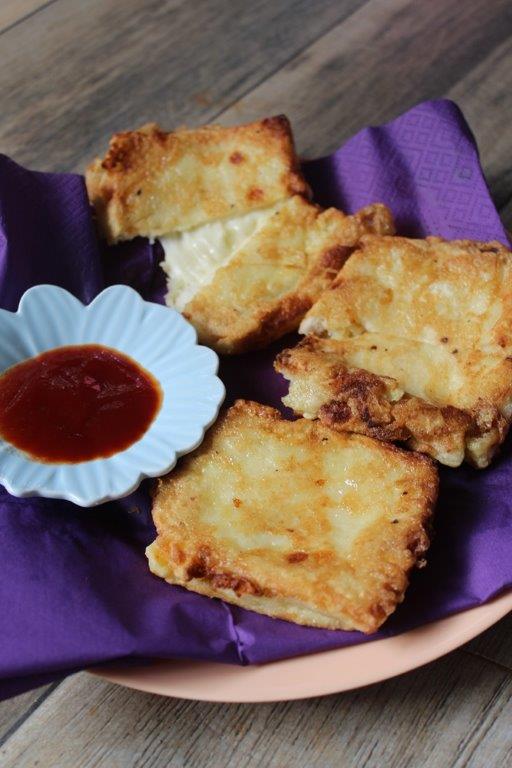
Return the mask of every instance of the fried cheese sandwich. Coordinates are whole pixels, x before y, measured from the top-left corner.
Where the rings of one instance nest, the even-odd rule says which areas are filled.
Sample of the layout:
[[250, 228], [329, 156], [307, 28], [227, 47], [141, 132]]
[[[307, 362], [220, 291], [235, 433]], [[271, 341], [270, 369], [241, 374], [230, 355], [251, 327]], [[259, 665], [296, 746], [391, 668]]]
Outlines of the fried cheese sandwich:
[[360, 249], [350, 257], [330, 290], [325, 292], [304, 318], [300, 330], [307, 338], [294, 349], [286, 350], [277, 357], [275, 368], [290, 381], [290, 390], [283, 402], [297, 413], [320, 421], [336, 429], [357, 432], [384, 440], [397, 440], [450, 466], [458, 466], [465, 459], [477, 467], [486, 467], [507, 433], [512, 413], [512, 253], [498, 242], [446, 241], [436, 237], [423, 240], [367, 236], [362, 239]]
[[[195, 232], [162, 240], [166, 254], [164, 266], [170, 277], [170, 291], [167, 303], [178, 308], [197, 330], [200, 341], [222, 353], [233, 354], [264, 347], [287, 333], [297, 329], [303, 317], [326, 288], [330, 286], [362, 235], [371, 232], [393, 232], [392, 216], [385, 207], [377, 204], [363, 209], [353, 216], [347, 216], [335, 208], [324, 210], [299, 196], [295, 196], [258, 215], [259, 220], [248, 237], [240, 238], [238, 246], [230, 247], [217, 246], [212, 256], [216, 263], [208, 276], [201, 267], [204, 252], [184, 253], [183, 243], [186, 237], [195, 237]], [[229, 226], [224, 224], [222, 230], [224, 234]], [[198, 275], [205, 284], [198, 285]], [[224, 256], [223, 262], [219, 262], [219, 255]], [[207, 225], [213, 229], [220, 224]]]
[[137, 130], [114, 134], [104, 159], [96, 158], [86, 170], [86, 181], [89, 197], [95, 208], [100, 230], [110, 243], [131, 239], [139, 235], [154, 238], [173, 232], [185, 231], [206, 223], [236, 216], [268, 207], [295, 194], [309, 195], [308, 187], [301, 173], [294, 147], [290, 124], [285, 116], [277, 116], [253, 123], [234, 127], [209, 126], [165, 132], [155, 124], [148, 124]]
[[135, 131], [116, 134], [104, 159], [96, 158], [86, 171], [86, 183], [101, 233], [112, 243], [140, 235], [159, 239], [165, 255], [162, 265], [168, 276], [167, 303], [182, 312], [198, 331], [200, 341], [224, 353], [236, 353], [262, 347], [299, 326], [301, 318], [329, 285], [364, 233], [393, 234], [394, 227], [390, 211], [383, 205], [368, 206], [352, 218], [333, 208], [325, 211], [309, 202], [309, 189], [300, 171], [289, 121], [282, 115], [246, 125], [229, 128], [214, 126], [165, 133], [152, 123]]
[[336, 432], [317, 421], [287, 421], [274, 409], [248, 401], [237, 401], [211, 428], [202, 445], [165, 478], [159, 480], [152, 505], [158, 537], [146, 550], [152, 572], [173, 584], [268, 615], [315, 627], [375, 632], [403, 599], [412, 567], [422, 565], [429, 543], [428, 528], [439, 485], [434, 464], [427, 458], [363, 436]]

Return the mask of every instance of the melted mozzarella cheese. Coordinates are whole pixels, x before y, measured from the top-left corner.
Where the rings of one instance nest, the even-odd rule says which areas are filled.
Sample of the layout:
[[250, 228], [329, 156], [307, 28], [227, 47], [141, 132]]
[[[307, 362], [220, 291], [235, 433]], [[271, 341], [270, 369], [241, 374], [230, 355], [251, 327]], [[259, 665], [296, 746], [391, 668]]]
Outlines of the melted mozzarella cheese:
[[211, 283], [217, 270], [228, 263], [254, 233], [262, 227], [279, 207], [279, 203], [273, 206], [227, 219], [210, 222], [183, 232], [178, 232], [159, 238], [165, 254], [165, 259], [162, 263], [162, 267], [167, 274], [169, 291], [166, 298], [166, 303], [181, 311], [199, 290]]

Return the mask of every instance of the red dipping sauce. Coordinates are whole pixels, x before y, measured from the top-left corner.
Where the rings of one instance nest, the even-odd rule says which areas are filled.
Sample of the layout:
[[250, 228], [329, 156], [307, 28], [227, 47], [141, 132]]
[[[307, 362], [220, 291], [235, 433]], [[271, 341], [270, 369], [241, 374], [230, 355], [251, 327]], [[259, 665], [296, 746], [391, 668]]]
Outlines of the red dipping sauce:
[[142, 437], [159, 411], [162, 400], [161, 388], [153, 376], [134, 361], [116, 350], [100, 345], [89, 344], [56, 348], [13, 366], [0, 377], [0, 437], [39, 461], [50, 463], [76, 463], [110, 456], [125, 449]]

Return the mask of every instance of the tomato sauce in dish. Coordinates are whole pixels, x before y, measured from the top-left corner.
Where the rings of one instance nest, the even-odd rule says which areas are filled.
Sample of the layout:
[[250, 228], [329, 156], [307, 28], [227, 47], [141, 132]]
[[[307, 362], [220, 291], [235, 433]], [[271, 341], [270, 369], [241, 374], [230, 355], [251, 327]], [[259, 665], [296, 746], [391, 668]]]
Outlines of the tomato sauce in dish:
[[49, 463], [76, 463], [110, 456], [125, 449], [142, 437], [159, 411], [162, 400], [162, 391], [156, 379], [133, 360], [116, 350], [101, 345], [88, 344], [62, 347], [50, 350], [11, 367], [0, 376], [0, 437], [39, 461]]

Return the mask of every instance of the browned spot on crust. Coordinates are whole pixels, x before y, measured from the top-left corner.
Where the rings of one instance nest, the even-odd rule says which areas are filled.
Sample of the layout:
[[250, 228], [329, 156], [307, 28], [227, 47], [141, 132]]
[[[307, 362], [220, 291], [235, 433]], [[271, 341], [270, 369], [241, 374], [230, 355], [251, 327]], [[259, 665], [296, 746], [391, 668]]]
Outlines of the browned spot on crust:
[[239, 498], [235, 497], [233, 499], [233, 503], [236, 508], [238, 508], [242, 505], [242, 501]]
[[441, 343], [445, 344], [446, 343], [449, 341], [448, 337], [445, 336], [440, 339]]
[[262, 596], [271, 594], [269, 591], [262, 587], [255, 581], [244, 576], [235, 574], [225, 570], [217, 570], [208, 546], [198, 547], [197, 553], [190, 563], [186, 571], [186, 576], [187, 580], [196, 579], [201, 579], [210, 582], [214, 588], [221, 589], [231, 589], [237, 596], [246, 595]]
[[186, 556], [184, 552], [179, 545], [173, 544], [171, 547], [171, 557], [177, 564], [181, 565], [186, 561]]
[[162, 144], [166, 144], [168, 134], [160, 129], [159, 128], [155, 128], [153, 135], [157, 142]]
[[321, 486], [325, 485], [325, 480], [323, 479], [317, 479], [315, 482], [316, 485]]
[[247, 578], [236, 576], [226, 572], [222, 573], [213, 573], [208, 579], [211, 583], [213, 587], [221, 589], [231, 589], [237, 596], [246, 595], [262, 596], [268, 594], [268, 591], [263, 588], [255, 582]]
[[130, 170], [135, 155], [142, 150], [145, 140], [145, 135], [138, 131], [121, 132], [114, 135], [111, 140], [108, 152], [101, 164], [102, 169], [109, 171], [124, 172]]
[[327, 424], [333, 426], [337, 423], [342, 424], [350, 419], [352, 415], [351, 407], [346, 402], [342, 402], [338, 400], [334, 400], [322, 406], [319, 412], [319, 416], [322, 421]]
[[320, 408], [318, 414], [321, 421], [329, 426], [363, 432], [378, 439], [389, 440], [405, 440], [409, 435], [408, 431], [394, 419], [392, 405], [389, 401], [384, 380], [380, 377], [361, 369], [357, 369], [350, 371], [343, 366], [339, 366], [337, 372], [333, 374], [333, 399]]
[[291, 136], [291, 128], [290, 123], [288, 119], [285, 115], [281, 114], [282, 115], [273, 116], [262, 120], [262, 125], [267, 129], [279, 135], [286, 136]]
[[221, 573], [212, 575], [211, 582], [214, 587], [226, 589], [230, 589], [239, 596], [244, 594], [247, 595], [261, 596], [268, 595], [269, 591], [264, 589], [254, 581], [247, 578], [234, 576], [228, 573]]
[[286, 556], [287, 561], [292, 564], [302, 562], [308, 558], [308, 553], [300, 551], [291, 553]]
[[210, 549], [207, 547], [199, 547], [196, 555], [190, 563], [187, 569], [187, 579], [200, 578], [204, 578], [208, 573], [209, 569]]
[[320, 262], [320, 266], [325, 269], [329, 269], [338, 272], [344, 264], [355, 248], [339, 245], [328, 250], [323, 253]]
[[374, 617], [378, 627], [383, 621], [387, 615], [387, 611], [379, 604], [374, 604], [376, 605], [370, 606], [369, 610], [370, 614]]
[[255, 201], [263, 200], [264, 194], [263, 190], [257, 187], [252, 187], [248, 192], [247, 196], [248, 200]]
[[231, 154], [229, 159], [231, 163], [235, 164], [239, 164], [243, 162], [245, 158], [243, 154], [237, 151], [236, 151]]

